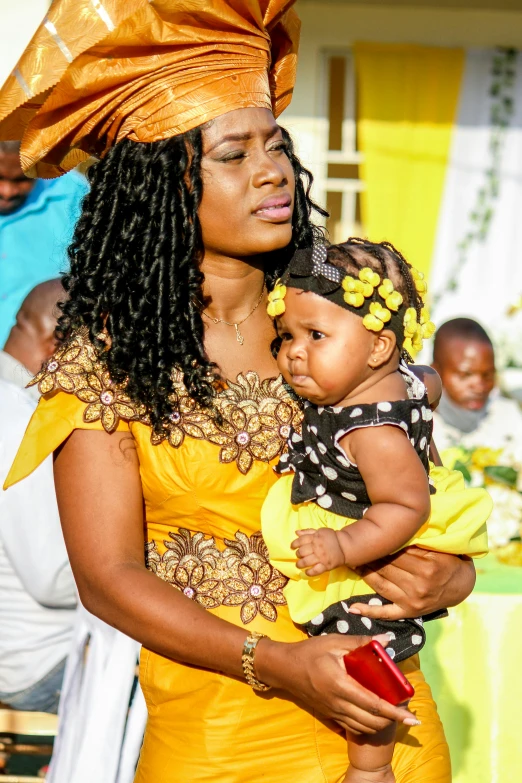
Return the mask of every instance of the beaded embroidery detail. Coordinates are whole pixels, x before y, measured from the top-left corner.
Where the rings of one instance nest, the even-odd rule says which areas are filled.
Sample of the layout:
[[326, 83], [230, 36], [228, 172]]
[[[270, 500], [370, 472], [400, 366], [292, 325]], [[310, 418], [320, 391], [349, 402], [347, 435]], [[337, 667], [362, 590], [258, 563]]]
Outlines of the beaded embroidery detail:
[[206, 538], [202, 532], [193, 533], [181, 527], [177, 533], [169, 532], [170, 541], [163, 541], [167, 551], [160, 555], [155, 541], [146, 543], [146, 563], [148, 569], [206, 609], [213, 609], [220, 606], [241, 607], [240, 616], [243, 624], [248, 624], [259, 614], [267, 620], [275, 622], [277, 618], [277, 605], [286, 605], [283, 590], [289, 580], [270, 564], [266, 546], [260, 533], [248, 536], [240, 531], [236, 532], [234, 540], [224, 539], [225, 549], [219, 550], [213, 537]]
[[[157, 445], [166, 439], [173, 448], [180, 448], [186, 436], [207, 441], [220, 446], [219, 459], [222, 463], [236, 462], [238, 469], [246, 475], [255, 460], [269, 462], [284, 451], [291, 427], [299, 430], [302, 414], [299, 404], [281, 377], [261, 381], [255, 371], [243, 374], [216, 393], [213, 409], [203, 409], [189, 396], [180, 371], [174, 371], [172, 376], [173, 386], [173, 401], [177, 406], [161, 434], [151, 433], [151, 443]], [[87, 405], [82, 418], [88, 423], [100, 420], [106, 432], [113, 432], [121, 419], [149, 424], [144, 407], [136, 404], [125, 394], [125, 384], [112, 384], [105, 363], [89, 340], [88, 329], [82, 328], [69, 342], [59, 349], [28, 385], [37, 385], [41, 394], [46, 394], [58, 389], [75, 395]]]
[[105, 364], [90, 341], [87, 328], [82, 328], [48, 360], [43, 368], [30, 382], [28, 386], [38, 385], [39, 392], [44, 395], [56, 390], [75, 394], [81, 401], [87, 403], [82, 417], [87, 424], [100, 420], [105, 430], [110, 433], [116, 429], [121, 418], [127, 421], [137, 420], [145, 414], [145, 409], [138, 406], [125, 394], [124, 386], [113, 384], [107, 371]]

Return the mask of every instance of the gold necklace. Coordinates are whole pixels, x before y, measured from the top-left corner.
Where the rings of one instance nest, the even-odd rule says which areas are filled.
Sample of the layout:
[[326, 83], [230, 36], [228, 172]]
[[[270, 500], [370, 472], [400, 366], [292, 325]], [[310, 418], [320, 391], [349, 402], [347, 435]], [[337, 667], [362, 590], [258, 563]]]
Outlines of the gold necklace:
[[228, 322], [221, 318], [215, 318], [209, 315], [203, 309], [201, 312], [204, 316], [216, 324], [221, 323], [231, 326], [235, 328], [237, 342], [242, 346], [244, 343], [244, 339], [238, 327], [243, 324], [254, 312], [258, 307], [263, 297], [265, 289], [265, 285], [264, 284], [259, 298], [255, 305], [245, 318], [237, 322]]

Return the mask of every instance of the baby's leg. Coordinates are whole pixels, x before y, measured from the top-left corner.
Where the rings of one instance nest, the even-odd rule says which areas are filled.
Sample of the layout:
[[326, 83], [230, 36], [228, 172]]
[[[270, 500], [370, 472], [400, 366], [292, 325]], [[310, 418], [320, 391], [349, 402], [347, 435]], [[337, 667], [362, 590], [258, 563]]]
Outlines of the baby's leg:
[[348, 754], [350, 765], [343, 783], [395, 783], [395, 777], [392, 771], [391, 764], [395, 743], [396, 723], [392, 723], [389, 727], [374, 735], [347, 735], [348, 745]]

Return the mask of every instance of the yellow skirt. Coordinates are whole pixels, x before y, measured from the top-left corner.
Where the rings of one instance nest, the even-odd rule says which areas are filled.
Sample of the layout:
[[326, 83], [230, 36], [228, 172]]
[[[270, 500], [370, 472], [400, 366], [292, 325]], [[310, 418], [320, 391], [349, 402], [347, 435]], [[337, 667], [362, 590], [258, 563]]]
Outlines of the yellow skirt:
[[[242, 681], [213, 672], [181, 664], [144, 649], [141, 654], [140, 679], [149, 715], [135, 783], [297, 783], [341, 783], [348, 765], [346, 739], [340, 727], [323, 719], [283, 692], [256, 693]], [[419, 668], [418, 656], [399, 664], [416, 690], [409, 707], [422, 723], [419, 727], [399, 727], [393, 762], [397, 783], [451, 783], [451, 774], [449, 754], [442, 726], [429, 688]], [[282, 606], [275, 624], [258, 617], [244, 629], [269, 633], [275, 639], [289, 642], [303, 640], [305, 634], [290, 621], [287, 608]], [[221, 608], [215, 613], [239, 625], [237, 610]]]
[[[271, 564], [290, 579], [284, 591], [292, 620], [300, 624], [307, 622], [338, 601], [373, 592], [357, 574], [344, 565], [317, 577], [310, 577], [296, 567], [296, 555], [290, 544], [296, 537], [296, 530], [327, 528], [339, 530], [355, 521], [321, 508], [313, 502], [292, 505], [290, 501], [293, 473], [280, 478], [269, 491], [261, 512], [263, 538], [268, 548]], [[432, 550], [474, 557], [484, 556], [488, 550], [486, 522], [492, 510], [492, 500], [486, 490], [466, 488], [461, 472], [433, 466], [430, 475], [437, 491], [431, 498], [431, 514], [429, 519], [408, 544]]]

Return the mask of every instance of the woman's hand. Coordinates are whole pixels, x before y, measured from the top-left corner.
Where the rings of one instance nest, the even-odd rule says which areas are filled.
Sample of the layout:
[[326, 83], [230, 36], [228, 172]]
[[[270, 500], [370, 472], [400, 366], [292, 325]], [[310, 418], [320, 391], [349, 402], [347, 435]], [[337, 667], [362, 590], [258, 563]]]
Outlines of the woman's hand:
[[352, 604], [351, 611], [371, 618], [391, 620], [416, 617], [459, 604], [472, 592], [475, 582], [475, 568], [471, 559], [421, 549], [412, 545], [389, 557], [366, 566], [359, 570], [365, 581], [373, 590], [392, 602], [392, 604], [380, 606], [370, 606], [366, 604]]
[[[369, 642], [371, 638], [331, 634], [291, 644], [276, 643], [268, 639], [261, 640], [256, 651], [256, 674], [260, 680], [289, 692], [312, 710], [316, 710], [351, 732], [373, 734], [388, 726], [392, 720], [411, 725], [418, 725], [415, 716], [405, 707], [395, 707], [364, 688], [347, 674], [343, 660], [343, 656], [354, 649]], [[384, 645], [389, 641], [386, 636], [375, 637]]]

